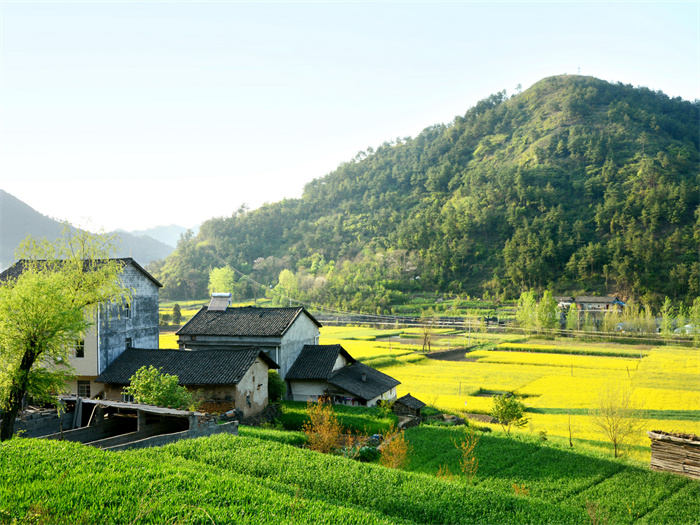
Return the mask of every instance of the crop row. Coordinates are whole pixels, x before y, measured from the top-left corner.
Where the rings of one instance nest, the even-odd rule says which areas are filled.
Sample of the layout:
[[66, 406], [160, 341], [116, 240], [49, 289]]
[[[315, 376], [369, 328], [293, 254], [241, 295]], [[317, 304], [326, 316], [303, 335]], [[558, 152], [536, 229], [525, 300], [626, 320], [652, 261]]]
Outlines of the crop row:
[[176, 457], [215, 466], [236, 473], [298, 487], [304, 498], [312, 498], [316, 495], [331, 503], [347, 503], [383, 514], [390, 518], [425, 523], [585, 523], [587, 519], [584, 510], [475, 487], [451, 483], [431, 476], [389, 469], [373, 464], [367, 464], [287, 446], [271, 441], [220, 435], [204, 440], [183, 441], [163, 448], [159, 453], [163, 458]]
[[84, 523], [252, 523], [349, 523], [381, 524], [398, 522], [371, 510], [337, 502], [329, 503], [317, 498], [303, 498], [294, 486], [266, 481], [199, 462], [192, 462], [172, 456], [166, 461], [152, 450], [116, 453], [105, 452], [78, 444], [52, 441], [15, 439], [0, 448], [0, 522], [73, 524]]
[[602, 346], [561, 346], [537, 344], [517, 343], [510, 343], [506, 342], [498, 345], [496, 349], [505, 351], [559, 354], [584, 355], [592, 355], [612, 357], [637, 357], [649, 355], [649, 350], [642, 350], [617, 346], [614, 348]]

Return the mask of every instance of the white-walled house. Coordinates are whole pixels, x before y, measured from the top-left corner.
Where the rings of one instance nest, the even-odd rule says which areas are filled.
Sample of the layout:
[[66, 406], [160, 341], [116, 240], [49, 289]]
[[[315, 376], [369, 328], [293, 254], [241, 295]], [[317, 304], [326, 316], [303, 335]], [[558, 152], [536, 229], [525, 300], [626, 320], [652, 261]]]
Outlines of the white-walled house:
[[220, 301], [221, 297], [213, 297], [209, 306], [203, 308], [177, 332], [179, 348], [197, 351], [213, 348], [226, 348], [234, 351], [238, 348], [259, 347], [279, 366], [280, 377], [284, 378], [304, 346], [310, 344], [318, 344], [320, 335], [320, 323], [302, 307], [284, 308], [229, 307], [226, 301]]
[[382, 372], [356, 361], [341, 345], [306, 345], [287, 374], [286, 379], [291, 399], [297, 401], [314, 401], [327, 394], [335, 404], [374, 406], [380, 401], [390, 401], [396, 399], [396, 388], [400, 382]]

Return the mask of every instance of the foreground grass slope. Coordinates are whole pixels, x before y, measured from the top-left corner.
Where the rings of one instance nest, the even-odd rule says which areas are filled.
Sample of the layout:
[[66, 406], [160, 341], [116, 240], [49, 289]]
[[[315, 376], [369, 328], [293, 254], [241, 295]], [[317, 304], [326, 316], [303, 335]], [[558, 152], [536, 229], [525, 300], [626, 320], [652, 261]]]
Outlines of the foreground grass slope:
[[[441, 465], [459, 473], [459, 457], [452, 441], [461, 437], [459, 428], [419, 427], [406, 432], [413, 449], [409, 471], [399, 471], [334, 456], [323, 455], [286, 444], [298, 442], [299, 434], [268, 430], [243, 430], [243, 436], [222, 435], [185, 441], [161, 448], [113, 453], [69, 443], [16, 439], [0, 447], [0, 522], [69, 523], [441, 523], [590, 523], [589, 510], [594, 509], [610, 523], [696, 524], [700, 515], [700, 482], [654, 472], [616, 460], [574, 452], [532, 439], [500, 436], [494, 433], [482, 435], [477, 450], [479, 470], [472, 486], [458, 476], [450, 480], [434, 476]], [[527, 494], [516, 495], [513, 484], [523, 488]]]

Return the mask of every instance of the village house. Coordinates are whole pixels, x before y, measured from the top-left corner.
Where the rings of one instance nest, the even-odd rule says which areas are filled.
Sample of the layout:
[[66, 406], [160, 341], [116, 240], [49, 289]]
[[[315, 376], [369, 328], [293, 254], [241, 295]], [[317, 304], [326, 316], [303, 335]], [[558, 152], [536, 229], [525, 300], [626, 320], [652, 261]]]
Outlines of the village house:
[[153, 366], [165, 373], [177, 376], [179, 384], [191, 390], [200, 392], [204, 398], [233, 402], [245, 417], [256, 414], [268, 405], [268, 371], [279, 367], [260, 348], [251, 347], [232, 350], [227, 348], [209, 349], [196, 351], [184, 350], [153, 350], [132, 348], [124, 351], [95, 381], [104, 384], [104, 391], [106, 400], [123, 401], [133, 401], [123, 394], [123, 389], [130, 384], [130, 379], [136, 371], [143, 367]]
[[286, 376], [290, 399], [297, 401], [317, 401], [321, 396], [329, 395], [333, 403], [360, 406], [374, 406], [381, 401], [390, 401], [396, 398], [396, 387], [401, 382], [373, 368], [358, 362], [340, 345], [305, 345]]
[[179, 348], [198, 351], [213, 348], [224, 348], [231, 349], [257, 347], [267, 354], [279, 367], [280, 376], [284, 379], [305, 344], [318, 344], [320, 335], [320, 323], [302, 307], [261, 308], [257, 307], [228, 307], [230, 294], [215, 294], [207, 307], [203, 307], [192, 319], [176, 332]]
[[[159, 297], [159, 290], [162, 286], [155, 278], [130, 257], [117, 259], [124, 266], [120, 277], [121, 285], [131, 290], [130, 300], [123, 303], [100, 304], [93, 326], [81, 341], [76, 341], [75, 348], [71, 351], [70, 363], [75, 370], [76, 377], [65, 386], [67, 392], [83, 397], [92, 397], [102, 394], [103, 386], [94, 380], [111, 365], [129, 347], [150, 348], [159, 348], [159, 321], [158, 317]], [[23, 270], [23, 261], [19, 261], [0, 274], [0, 281], [19, 276]]]
[[579, 310], [583, 311], [602, 312], [608, 311], [621, 312], [625, 305], [617, 296], [603, 296], [599, 297], [589, 296], [580, 296], [575, 298], [574, 303]]

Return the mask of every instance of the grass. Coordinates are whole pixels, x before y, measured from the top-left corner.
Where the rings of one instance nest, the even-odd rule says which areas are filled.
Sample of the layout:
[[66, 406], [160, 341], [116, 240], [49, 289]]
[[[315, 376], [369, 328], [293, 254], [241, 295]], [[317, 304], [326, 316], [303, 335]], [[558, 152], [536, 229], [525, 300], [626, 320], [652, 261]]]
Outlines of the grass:
[[[303, 433], [241, 426], [239, 437], [226, 434], [180, 442], [159, 448], [109, 453], [75, 443], [16, 438], [0, 446], [0, 523], [294, 523], [517, 524], [526, 523], [589, 524], [589, 509], [595, 506], [608, 523], [696, 524], [700, 509], [700, 484], [695, 480], [651, 471], [628, 460], [613, 459], [603, 442], [597, 451], [576, 438], [573, 450], [564, 439], [552, 438], [547, 441], [523, 434], [481, 433], [475, 451], [479, 466], [471, 484], [460, 474], [460, 456], [455, 444], [462, 436], [463, 428], [426, 426], [408, 429], [405, 434], [412, 449], [407, 470], [400, 471], [301, 449]], [[435, 477], [441, 466], [456, 474], [451, 480]]]

